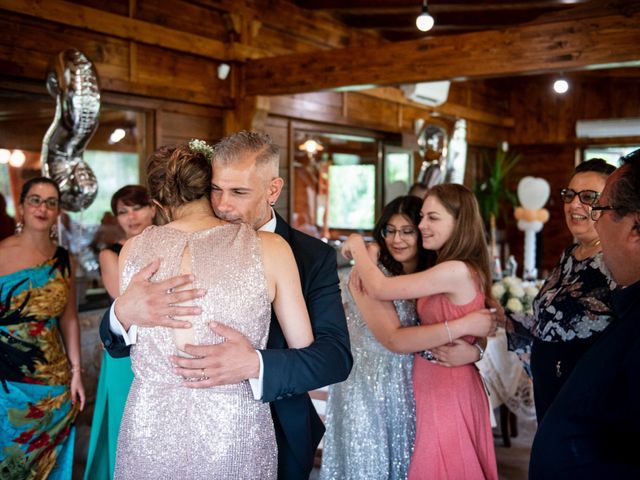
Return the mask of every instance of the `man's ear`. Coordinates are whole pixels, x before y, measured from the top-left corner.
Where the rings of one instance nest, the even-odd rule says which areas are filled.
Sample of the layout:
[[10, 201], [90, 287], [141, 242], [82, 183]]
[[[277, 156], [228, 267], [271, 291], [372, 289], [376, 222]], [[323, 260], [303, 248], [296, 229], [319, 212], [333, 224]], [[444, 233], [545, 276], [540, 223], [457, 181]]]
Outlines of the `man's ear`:
[[636, 212], [633, 216], [633, 219], [634, 223], [631, 230], [630, 235], [631, 240], [639, 244], [640, 244], [640, 212]]
[[284, 185], [284, 180], [280, 177], [274, 177], [270, 182], [268, 189], [268, 200], [271, 205], [275, 204], [281, 193]]

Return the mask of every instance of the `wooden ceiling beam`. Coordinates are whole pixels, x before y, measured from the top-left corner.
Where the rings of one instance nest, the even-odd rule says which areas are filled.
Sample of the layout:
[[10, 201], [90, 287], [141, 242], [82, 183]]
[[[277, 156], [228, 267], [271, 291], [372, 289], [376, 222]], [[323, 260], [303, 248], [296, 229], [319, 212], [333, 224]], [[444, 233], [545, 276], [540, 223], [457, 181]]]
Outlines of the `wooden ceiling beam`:
[[[369, 0], [324, 0], [320, 1], [316, 0], [307, 1], [299, 0], [295, 2], [301, 8], [314, 11], [323, 11], [342, 15], [405, 13], [420, 12], [421, 2], [416, 0], [384, 0], [373, 2]], [[459, 13], [494, 11], [512, 11], [536, 9], [561, 10], [574, 7], [579, 4], [587, 3], [592, 0], [575, 0], [571, 3], [561, 0], [529, 0], [505, 2], [495, 1], [480, 2], [473, 0], [466, 0], [461, 2], [429, 0], [429, 12], [434, 13], [444, 12]]]
[[374, 48], [358, 47], [304, 54], [296, 54], [249, 61], [245, 64], [244, 75], [245, 95], [264, 95], [287, 94], [364, 85], [376, 86], [450, 79], [474, 79], [592, 68], [640, 65], [640, 4], [633, 7], [627, 6], [622, 13], [617, 8], [608, 8], [602, 16], [589, 16], [574, 20], [565, 19], [544, 24], [529, 24], [497, 31], [476, 32], [392, 43]]
[[[498, 28], [510, 25], [523, 23], [531, 21], [546, 14], [550, 11], [533, 9], [529, 11], [511, 12], [487, 12], [465, 15], [447, 13], [439, 14], [433, 13], [436, 27], [453, 26], [468, 28], [470, 27], [487, 29]], [[415, 29], [416, 11], [412, 14], [394, 14], [390, 13], [383, 15], [353, 15], [342, 16], [344, 22], [351, 27], [383, 29], [401, 27], [409, 27]]]
[[65, 25], [105, 34], [123, 39], [170, 49], [223, 61], [242, 61], [247, 59], [266, 56], [262, 50], [238, 43], [226, 43], [216, 40], [126, 17], [62, 0], [49, 0], [45, 2], [36, 0], [0, 0], [0, 9]]

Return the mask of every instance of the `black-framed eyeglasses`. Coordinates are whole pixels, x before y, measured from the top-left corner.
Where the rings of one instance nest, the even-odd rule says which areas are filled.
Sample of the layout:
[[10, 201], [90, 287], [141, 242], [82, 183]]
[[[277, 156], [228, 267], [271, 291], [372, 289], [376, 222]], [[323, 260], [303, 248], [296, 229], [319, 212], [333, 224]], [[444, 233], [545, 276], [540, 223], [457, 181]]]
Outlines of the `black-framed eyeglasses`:
[[590, 216], [591, 220], [596, 221], [599, 219], [604, 211], [613, 211], [618, 210], [618, 208], [613, 206], [607, 205], [594, 205], [593, 207], [592, 205], [590, 212]]
[[394, 238], [397, 232], [399, 234], [401, 239], [406, 240], [411, 238], [415, 236], [417, 232], [417, 229], [411, 227], [407, 227], [399, 229], [393, 228], [395, 227], [385, 226], [382, 230], [382, 236], [385, 238], [389, 237]]
[[585, 205], [592, 206], [596, 202], [601, 193], [593, 190], [584, 190], [577, 192], [574, 190], [569, 188], [565, 188], [561, 190], [560, 195], [563, 202], [568, 204], [572, 202], [575, 197], [578, 196], [580, 202]]
[[45, 203], [45, 207], [50, 210], [54, 210], [58, 208], [59, 204], [59, 200], [55, 197], [51, 197], [44, 199], [37, 195], [28, 195], [25, 199], [28, 204], [36, 208]]

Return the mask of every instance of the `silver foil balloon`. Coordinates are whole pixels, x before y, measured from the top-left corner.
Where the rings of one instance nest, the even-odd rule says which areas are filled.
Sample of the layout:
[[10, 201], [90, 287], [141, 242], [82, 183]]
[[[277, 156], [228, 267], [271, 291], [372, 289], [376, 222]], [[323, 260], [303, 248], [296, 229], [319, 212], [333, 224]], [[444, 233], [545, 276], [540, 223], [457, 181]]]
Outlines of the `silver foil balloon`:
[[439, 125], [431, 124], [424, 124], [418, 135], [418, 143], [421, 155], [424, 159], [418, 176], [417, 181], [425, 185], [429, 188], [444, 181], [447, 170], [447, 159], [448, 135], [445, 129]]
[[54, 119], [44, 137], [42, 147], [42, 174], [51, 178], [59, 185], [61, 192], [61, 204], [64, 209], [77, 212], [87, 208], [94, 200], [98, 191], [97, 180], [89, 165], [84, 162], [83, 155], [86, 146], [92, 137], [98, 125], [100, 109], [100, 91], [98, 77], [92, 62], [78, 49], [69, 49], [58, 53], [49, 66], [46, 77], [46, 83], [49, 93], [56, 98], [56, 110]]

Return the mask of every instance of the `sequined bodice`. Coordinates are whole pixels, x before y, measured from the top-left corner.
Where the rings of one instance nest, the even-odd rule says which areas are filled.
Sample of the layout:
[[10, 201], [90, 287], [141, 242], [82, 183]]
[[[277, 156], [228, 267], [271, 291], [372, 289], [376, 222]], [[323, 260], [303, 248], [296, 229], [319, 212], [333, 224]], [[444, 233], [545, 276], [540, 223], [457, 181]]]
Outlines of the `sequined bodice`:
[[[269, 404], [254, 399], [248, 380], [235, 384], [202, 388], [189, 388], [184, 385], [184, 379], [173, 372], [169, 357], [178, 353], [173, 329], [158, 327], [139, 329], [137, 342], [130, 351], [135, 376], [128, 398], [119, 434], [114, 479], [119, 480], [151, 480], [170, 478], [197, 480], [228, 479], [275, 480], [277, 473], [277, 448]], [[126, 287], [133, 275], [156, 257], [162, 257], [161, 267], [151, 280], [158, 281], [178, 275], [186, 248], [191, 256], [191, 270], [195, 278], [194, 287], [207, 289], [206, 295], [194, 303], [200, 306], [203, 312], [200, 316], [190, 320], [194, 328], [192, 344], [220, 344], [223, 339], [212, 332], [208, 325], [212, 320], [238, 330], [258, 349], [265, 347], [271, 318], [271, 311], [259, 237], [247, 224], [221, 226], [193, 233], [187, 233], [168, 227], [150, 227], [135, 239], [125, 264], [121, 286]]]
[[[151, 280], [160, 281], [179, 274], [182, 255], [187, 248], [192, 256], [191, 269], [195, 277], [194, 288], [205, 288], [208, 294], [192, 303], [201, 307], [203, 313], [192, 320], [195, 344], [220, 344], [224, 339], [211, 332], [208, 323], [213, 320], [236, 329], [248, 338], [256, 349], [264, 348], [267, 340], [271, 308], [261, 254], [261, 246], [258, 235], [247, 224], [235, 225], [230, 224], [192, 233], [185, 232], [169, 227], [150, 227], [134, 240], [123, 271], [122, 287], [126, 288], [132, 276], [156, 257], [162, 258], [161, 266]], [[138, 341], [131, 353], [133, 370], [137, 378], [154, 382], [179, 384], [184, 379], [172, 373], [167, 357], [178, 354], [173, 329], [163, 328], [140, 328], [138, 335]]]

